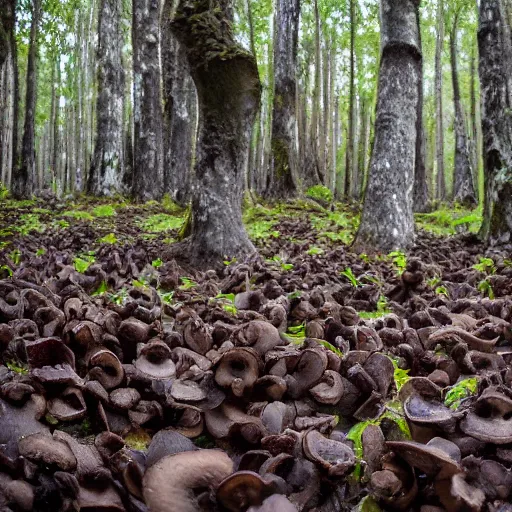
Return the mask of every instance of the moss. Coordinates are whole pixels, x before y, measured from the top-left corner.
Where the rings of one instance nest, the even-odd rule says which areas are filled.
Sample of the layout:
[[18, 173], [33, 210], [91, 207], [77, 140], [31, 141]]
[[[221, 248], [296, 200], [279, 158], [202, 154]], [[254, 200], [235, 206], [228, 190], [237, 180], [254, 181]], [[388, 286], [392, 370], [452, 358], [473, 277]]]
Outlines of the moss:
[[127, 434], [124, 438], [126, 445], [135, 450], [145, 451], [149, 445], [151, 441], [151, 437], [146, 430], [142, 429], [133, 430]]

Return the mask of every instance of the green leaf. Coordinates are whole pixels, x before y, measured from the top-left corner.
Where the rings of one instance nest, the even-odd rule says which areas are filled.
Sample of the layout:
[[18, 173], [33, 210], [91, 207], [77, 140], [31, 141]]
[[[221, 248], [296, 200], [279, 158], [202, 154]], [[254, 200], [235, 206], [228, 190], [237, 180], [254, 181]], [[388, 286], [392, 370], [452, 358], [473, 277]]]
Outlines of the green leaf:
[[108, 286], [106, 281], [102, 281], [98, 288], [92, 293], [92, 296], [98, 296], [103, 294], [107, 292], [108, 290]]
[[455, 410], [460, 406], [462, 400], [468, 397], [476, 394], [478, 390], [478, 378], [469, 378], [458, 382], [458, 383], [451, 387], [449, 391], [446, 394], [444, 403], [448, 407]]
[[114, 233], [110, 233], [98, 240], [98, 243], [103, 244], [116, 244], [118, 240]]
[[320, 255], [324, 253], [324, 250], [318, 247], [314, 246], [307, 251], [308, 256], [309, 255], [312, 256]]
[[161, 258], [159, 258], [157, 259], [152, 261], [152, 265], [154, 268], [158, 268], [162, 266], [163, 264], [163, 262]]
[[116, 215], [116, 213], [115, 208], [111, 205], [100, 205], [93, 209], [93, 215], [96, 217], [102, 218], [107, 217], [112, 217]]
[[95, 260], [94, 256], [85, 254], [80, 257], [79, 256], [75, 257], [74, 262], [73, 260], [75, 270], [80, 273], [85, 273], [90, 266], [95, 262]]
[[356, 277], [350, 267], [349, 267], [344, 270], [345, 271], [340, 272], [341, 275], [347, 278], [352, 285], [352, 286], [356, 288], [360, 286], [360, 282]]
[[181, 290], [188, 290], [193, 288], [197, 286], [197, 283], [191, 279], [186, 277], [181, 277], [180, 279], [182, 283], [181, 287], [180, 285], [179, 288]]

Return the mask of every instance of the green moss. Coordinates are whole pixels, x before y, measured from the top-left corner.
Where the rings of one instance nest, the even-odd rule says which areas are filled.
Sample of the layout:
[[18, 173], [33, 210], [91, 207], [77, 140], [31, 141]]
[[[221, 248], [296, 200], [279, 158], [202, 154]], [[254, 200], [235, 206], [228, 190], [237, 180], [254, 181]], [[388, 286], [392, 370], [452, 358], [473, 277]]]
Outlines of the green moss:
[[316, 200], [324, 201], [329, 203], [333, 201], [333, 195], [330, 189], [322, 185], [317, 185], [307, 189], [306, 196]]
[[178, 229], [182, 226], [183, 222], [183, 218], [161, 213], [163, 214], [159, 214], [153, 215], [147, 218], [140, 224], [143, 230], [150, 233], [160, 233]]
[[93, 214], [94, 216], [99, 218], [112, 217], [116, 215], [116, 212], [115, 207], [109, 204], [104, 204], [106, 205], [100, 205], [93, 209]]
[[62, 216], [69, 218], [72, 218], [78, 220], [92, 221], [95, 218], [89, 212], [81, 210], [69, 210], [62, 213]]
[[142, 429], [130, 431], [124, 438], [124, 440], [127, 446], [135, 450], [146, 451], [151, 441], [151, 437], [146, 430]]
[[10, 370], [18, 374], [22, 375], [26, 375], [29, 373], [29, 369], [27, 365], [23, 363], [11, 360], [5, 363], [7, 367]]
[[446, 394], [444, 403], [448, 407], [455, 410], [459, 407], [461, 403], [464, 399], [476, 394], [478, 390], [478, 378], [469, 378], [460, 381], [456, 384], [450, 388], [450, 389]]

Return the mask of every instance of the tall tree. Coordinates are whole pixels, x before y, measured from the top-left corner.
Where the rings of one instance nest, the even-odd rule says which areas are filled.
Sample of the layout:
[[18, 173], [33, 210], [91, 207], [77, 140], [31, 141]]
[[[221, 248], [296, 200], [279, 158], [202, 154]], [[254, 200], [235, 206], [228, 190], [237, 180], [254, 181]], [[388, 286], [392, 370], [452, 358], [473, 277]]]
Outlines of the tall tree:
[[473, 179], [473, 175], [467, 131], [461, 97], [459, 80], [457, 56], [457, 31], [458, 23], [461, 11], [461, 6], [455, 12], [452, 28], [450, 34], [450, 57], [452, 73], [454, 112], [455, 142], [454, 175], [454, 180], [453, 199], [457, 202], [469, 206], [473, 206], [477, 204]]
[[297, 90], [296, 77], [299, 20], [300, 14], [300, 0], [276, 0], [276, 14], [274, 46], [274, 90], [271, 143], [272, 152], [269, 184], [265, 196], [282, 199], [296, 195], [298, 190], [297, 181], [297, 167], [298, 163], [296, 101]]
[[[423, 58], [421, 61], [421, 79], [419, 83], [419, 95], [417, 121], [417, 134], [416, 149], [415, 172], [413, 195], [413, 207], [415, 212], [424, 213], [428, 210], [428, 192], [426, 162], [426, 152], [425, 148], [426, 142], [423, 117], [424, 89], [423, 70]], [[419, 11], [418, 12], [418, 26], [420, 26]], [[421, 46], [421, 30], [420, 32], [420, 48]]]
[[95, 147], [88, 179], [88, 192], [94, 195], [103, 196], [109, 196], [121, 192], [124, 169], [123, 128], [123, 102], [125, 86], [125, 73], [122, 62], [122, 52], [123, 40], [121, 28], [122, 16], [122, 0], [101, 0], [99, 9], [97, 63], [98, 81], [98, 90], [96, 112], [97, 119]]
[[355, 0], [349, 0], [350, 16], [350, 61], [349, 84], [348, 130], [346, 145], [345, 184], [345, 196], [349, 197], [353, 195], [352, 179], [354, 154], [354, 142], [355, 104], [355, 33], [356, 29], [355, 14]]
[[359, 249], [389, 251], [395, 249], [404, 249], [412, 244], [414, 236], [414, 223], [412, 206], [417, 133], [417, 123], [419, 96], [419, 82], [421, 78], [421, 50], [418, 21], [419, 0], [381, 0], [381, 29], [382, 51], [380, 69], [374, 145], [360, 227], [354, 245]]
[[17, 198], [27, 198], [32, 195], [36, 169], [35, 132], [35, 124], [37, 93], [37, 70], [38, 48], [38, 38], [39, 26], [41, 18], [41, 0], [33, 0], [32, 7], [32, 15], [29, 46], [29, 51], [27, 65], [27, 77], [25, 111], [25, 122], [23, 136], [21, 158], [20, 166], [16, 171], [13, 182], [13, 195]]
[[441, 201], [446, 201], [446, 181], [444, 159], [444, 126], [443, 117], [444, 113], [443, 106], [443, 79], [442, 58], [444, 39], [444, 0], [437, 0], [437, 23], [435, 62], [435, 79], [436, 127], [436, 165], [437, 169], [436, 188], [436, 198]]
[[479, 48], [479, 70], [481, 86], [481, 98], [485, 180], [486, 186], [485, 212], [482, 235], [489, 244], [510, 244], [512, 231], [512, 117], [508, 113], [512, 111], [512, 51], [511, 30], [507, 15], [505, 0], [481, 0], [480, 5], [478, 38]]
[[242, 257], [255, 251], [242, 223], [241, 206], [247, 157], [252, 128], [259, 104], [261, 91], [258, 71], [254, 57], [235, 42], [231, 26], [231, 6], [229, 0], [181, 0], [174, 20], [171, 25], [173, 32], [185, 49], [198, 95], [199, 127], [195, 171], [195, 185], [192, 192], [192, 212], [190, 225], [191, 235], [182, 245], [174, 248], [173, 253], [185, 255], [188, 264], [203, 267], [221, 266], [223, 258]]
[[190, 196], [190, 187], [193, 162], [194, 141], [197, 127], [196, 116], [196, 93], [195, 86], [190, 73], [189, 63], [185, 51], [173, 33], [170, 24], [174, 15], [175, 0], [166, 0], [162, 16], [162, 61], [164, 108], [164, 189], [179, 205], [186, 206]]
[[132, 28], [134, 88], [134, 149], [133, 194], [134, 198], [140, 201], [157, 200], [163, 196], [163, 150], [162, 105], [160, 89], [160, 83], [161, 79], [159, 49], [160, 35], [160, 0], [133, 0], [132, 13], [133, 17]]
[[15, 8], [16, 0], [2, 0], [0, 3], [0, 67], [1, 69], [10, 53], [11, 50], [10, 46], [15, 25]]

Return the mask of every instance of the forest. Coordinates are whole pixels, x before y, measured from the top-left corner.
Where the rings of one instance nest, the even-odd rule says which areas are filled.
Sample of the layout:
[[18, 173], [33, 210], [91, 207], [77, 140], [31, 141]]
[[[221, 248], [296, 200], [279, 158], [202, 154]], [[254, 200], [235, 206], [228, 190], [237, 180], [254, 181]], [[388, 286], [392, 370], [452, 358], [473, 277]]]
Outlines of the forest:
[[512, 0], [0, 0], [0, 512], [39, 512], [510, 512], [512, 493]]

